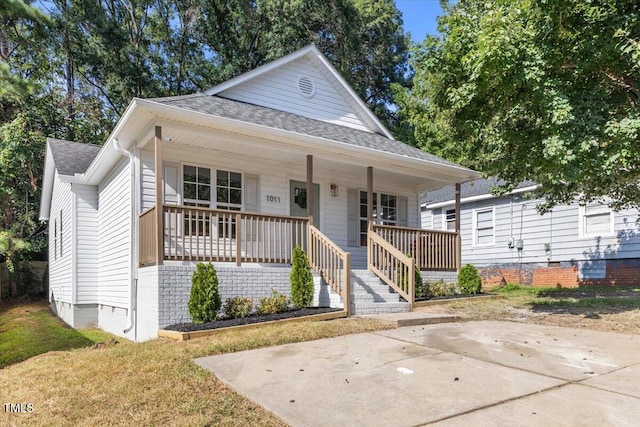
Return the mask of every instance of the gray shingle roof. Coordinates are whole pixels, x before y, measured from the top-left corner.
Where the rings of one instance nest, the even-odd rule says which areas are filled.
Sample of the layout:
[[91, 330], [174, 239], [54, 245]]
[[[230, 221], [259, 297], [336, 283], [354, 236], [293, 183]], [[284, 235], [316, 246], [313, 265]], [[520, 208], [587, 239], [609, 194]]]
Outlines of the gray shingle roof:
[[98, 145], [80, 143], [63, 140], [48, 138], [47, 141], [50, 147], [58, 173], [61, 175], [73, 176], [77, 173], [84, 173], [102, 147]]
[[220, 97], [203, 94], [189, 95], [149, 99], [147, 100], [185, 109], [241, 121], [308, 135], [368, 148], [403, 156], [432, 162], [450, 166], [459, 166], [443, 159], [398, 141], [393, 140], [381, 135], [359, 130], [261, 106]]
[[[468, 197], [490, 194], [492, 186], [504, 184], [504, 181], [492, 177], [487, 179], [479, 179], [461, 184], [461, 199]], [[429, 204], [455, 200], [455, 186], [449, 186], [434, 190], [428, 192], [421, 202]], [[536, 183], [532, 181], [524, 181], [515, 188], [519, 189], [536, 185]]]

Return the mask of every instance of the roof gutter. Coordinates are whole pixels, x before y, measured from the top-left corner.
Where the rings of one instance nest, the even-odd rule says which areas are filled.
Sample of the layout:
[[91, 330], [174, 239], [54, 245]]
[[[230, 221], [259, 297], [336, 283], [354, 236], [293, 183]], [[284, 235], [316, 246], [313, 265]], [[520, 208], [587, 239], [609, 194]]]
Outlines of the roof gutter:
[[[489, 193], [488, 194], [484, 194], [462, 198], [460, 201], [461, 204], [478, 201], [486, 200], [499, 197]], [[455, 199], [444, 201], [430, 204], [424, 203], [421, 205], [426, 207], [426, 209], [434, 209], [456, 204], [455, 203]], [[507, 193], [504, 195], [510, 195], [533, 191], [541, 187], [541, 185], [536, 185], [520, 188]]]

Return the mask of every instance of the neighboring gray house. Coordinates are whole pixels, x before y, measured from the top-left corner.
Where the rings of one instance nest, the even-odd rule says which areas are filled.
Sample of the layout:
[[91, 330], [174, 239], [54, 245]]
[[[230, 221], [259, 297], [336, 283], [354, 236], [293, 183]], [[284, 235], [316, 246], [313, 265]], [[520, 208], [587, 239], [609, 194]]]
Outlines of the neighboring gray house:
[[[479, 268], [485, 286], [493, 286], [501, 283], [510, 282], [540, 286], [546, 285], [575, 286], [587, 284], [637, 284], [640, 277], [640, 229], [638, 211], [634, 209], [615, 212], [605, 205], [595, 204], [581, 206], [577, 204], [556, 206], [551, 212], [541, 215], [535, 210], [541, 199], [534, 199], [532, 191], [538, 187], [532, 182], [524, 182], [509, 194], [502, 197], [494, 197], [489, 190], [495, 183], [495, 179], [480, 179], [461, 185], [461, 220], [462, 264], [469, 263]], [[453, 185], [426, 193], [421, 206], [422, 228], [434, 230], [454, 230], [455, 214], [454, 205], [455, 191]]]
[[[156, 337], [159, 328], [190, 320], [187, 310], [191, 275], [198, 261], [215, 262], [223, 299], [239, 295], [256, 298], [269, 295], [272, 287], [288, 294], [291, 251], [296, 244], [305, 248], [316, 275], [316, 301], [343, 307], [349, 314], [412, 309], [413, 263], [424, 269], [454, 271], [458, 268], [456, 234], [420, 231], [420, 193], [478, 177], [475, 172], [394, 140], [390, 133], [315, 46], [309, 46], [198, 94], [154, 99], [133, 99], [102, 147], [57, 140], [47, 141], [40, 218], [49, 224], [50, 302], [60, 317], [73, 327], [95, 326], [139, 342]], [[400, 285], [395, 282], [402, 268], [407, 280]], [[387, 292], [390, 285], [397, 293]]]

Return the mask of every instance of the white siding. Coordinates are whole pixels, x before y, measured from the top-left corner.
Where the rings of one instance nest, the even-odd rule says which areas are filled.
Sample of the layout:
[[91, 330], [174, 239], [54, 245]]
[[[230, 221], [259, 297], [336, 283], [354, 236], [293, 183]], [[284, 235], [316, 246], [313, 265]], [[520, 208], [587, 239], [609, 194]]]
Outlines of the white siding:
[[[314, 66], [308, 59], [302, 58], [247, 82], [240, 86], [229, 89], [218, 95], [235, 100], [263, 106], [357, 129], [370, 131], [351, 105], [344, 98], [329, 82], [321, 72], [326, 68]], [[315, 95], [310, 98], [303, 97], [298, 91], [298, 81], [301, 76], [309, 76], [315, 84]]]
[[[71, 184], [60, 182], [59, 175], [55, 172], [49, 223], [49, 270], [50, 292], [56, 300], [73, 303], [72, 245], [72, 197]], [[57, 243], [55, 242], [57, 233]]]
[[132, 238], [131, 234], [130, 183], [129, 162], [125, 160], [98, 188], [99, 205], [98, 222], [98, 231], [99, 241], [98, 245], [99, 263], [98, 273], [99, 291], [99, 304], [117, 307], [126, 307], [128, 302], [130, 255]]
[[76, 239], [75, 243], [76, 259], [76, 302], [79, 304], [98, 303], [98, 298], [98, 256], [98, 230], [96, 226], [98, 222], [98, 187], [74, 184], [73, 189], [75, 197], [76, 215]]
[[[527, 200], [515, 195], [511, 196], [463, 204], [461, 221], [462, 239], [462, 262], [480, 266], [505, 263], [544, 263], [548, 261], [573, 261], [640, 257], [640, 225], [636, 222], [638, 215], [637, 210], [628, 210], [614, 213], [615, 236], [579, 238], [579, 205], [558, 205], [550, 212], [543, 215], [538, 214], [536, 207], [541, 200]], [[488, 208], [495, 205], [495, 245], [474, 247], [472, 243], [472, 213], [474, 209]], [[434, 221], [434, 229], [442, 229], [442, 213], [446, 208], [431, 210]], [[508, 244], [511, 239], [523, 241], [523, 249], [509, 248]], [[550, 252], [545, 251], [545, 244], [549, 244]]]
[[[253, 158], [249, 161], [242, 156], [199, 149], [191, 149], [176, 144], [163, 147], [164, 161], [177, 163], [198, 165], [212, 168], [259, 175], [259, 212], [280, 215], [290, 215], [289, 185], [291, 180], [306, 182], [306, 161], [289, 163]], [[323, 232], [343, 249], [352, 253], [352, 265], [356, 268], [363, 268], [366, 263], [366, 248], [347, 247], [347, 188], [366, 190], [366, 170], [361, 168], [361, 173], [345, 165], [336, 165], [328, 169], [316, 163], [314, 167], [314, 183], [320, 184], [320, 227]], [[376, 180], [376, 171], [374, 168], [374, 191], [408, 197], [408, 227], [419, 227], [418, 204], [418, 194], [407, 189], [400, 175], [395, 179]], [[141, 152], [142, 164], [142, 206], [146, 209], [154, 204], [152, 148], [146, 148]], [[330, 184], [338, 184], [339, 197], [331, 197]], [[276, 196], [268, 200], [266, 196]]]

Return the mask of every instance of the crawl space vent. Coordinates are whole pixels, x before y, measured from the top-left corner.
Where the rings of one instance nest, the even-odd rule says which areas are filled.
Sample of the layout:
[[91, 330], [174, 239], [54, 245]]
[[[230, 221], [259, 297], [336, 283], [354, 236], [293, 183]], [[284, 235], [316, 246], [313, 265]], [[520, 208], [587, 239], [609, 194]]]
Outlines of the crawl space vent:
[[298, 89], [301, 95], [307, 98], [312, 98], [315, 93], [315, 86], [313, 82], [308, 76], [303, 76], [298, 79]]

